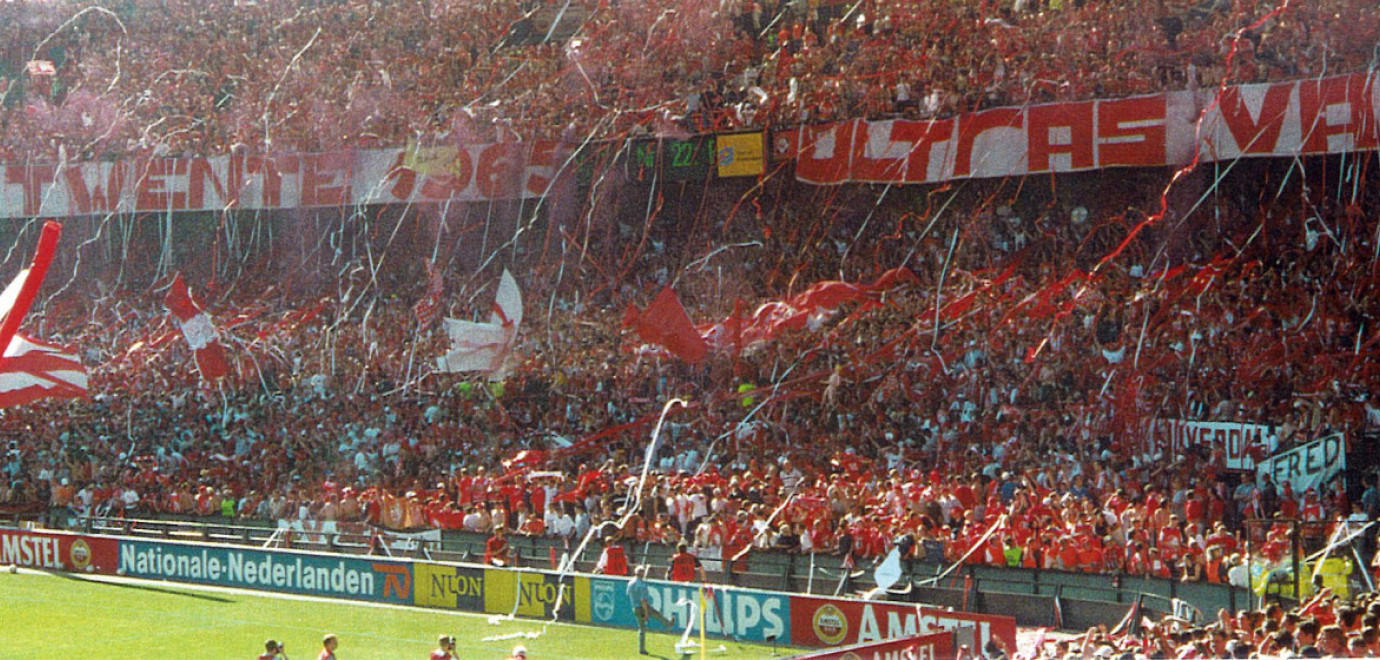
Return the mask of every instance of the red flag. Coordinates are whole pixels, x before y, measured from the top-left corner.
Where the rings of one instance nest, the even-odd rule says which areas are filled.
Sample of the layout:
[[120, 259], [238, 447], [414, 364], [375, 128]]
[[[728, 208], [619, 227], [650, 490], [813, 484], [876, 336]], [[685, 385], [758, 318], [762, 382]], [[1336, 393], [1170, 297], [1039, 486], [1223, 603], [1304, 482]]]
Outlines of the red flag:
[[0, 347], [8, 347], [29, 310], [46, 276], [46, 272], [55, 254], [57, 243], [61, 234], [61, 225], [54, 221], [48, 220], [43, 227], [30, 268], [23, 270], [0, 295], [0, 312], [4, 319], [0, 326]]
[[184, 337], [195, 354], [196, 364], [203, 377], [208, 380], [215, 380], [228, 374], [228, 363], [222, 346], [218, 341], [216, 330], [209, 317], [194, 300], [182, 276], [178, 272], [164, 300], [164, 304], [178, 320]]
[[42, 229], [31, 266], [19, 273], [0, 295], [0, 347], [4, 348], [0, 361], [0, 407], [21, 405], [43, 397], [71, 398], [83, 396], [87, 393], [87, 376], [75, 354], [21, 335], [18, 331], [38, 293], [54, 255], [62, 227], [54, 221], [46, 221]]
[[26, 337], [17, 333], [4, 352], [4, 359], [0, 366], [0, 407], [6, 407], [22, 405], [41, 398], [75, 398], [87, 396], [87, 374], [74, 352]]
[[662, 289], [646, 310], [640, 311], [634, 306], [630, 306], [624, 316], [623, 326], [634, 330], [646, 342], [662, 346], [681, 360], [695, 365], [705, 358], [708, 350], [707, 343], [694, 326], [675, 292], [669, 286]]

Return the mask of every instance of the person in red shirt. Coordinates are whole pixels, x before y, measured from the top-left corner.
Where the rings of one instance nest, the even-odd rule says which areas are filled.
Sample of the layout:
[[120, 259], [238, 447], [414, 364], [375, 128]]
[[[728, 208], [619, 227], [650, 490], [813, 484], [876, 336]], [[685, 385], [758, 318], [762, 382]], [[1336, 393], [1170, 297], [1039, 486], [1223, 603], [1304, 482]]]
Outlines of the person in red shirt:
[[679, 582], [688, 582], [693, 581], [697, 570], [701, 582], [707, 581], [705, 570], [697, 557], [688, 551], [688, 545], [683, 541], [678, 544], [676, 554], [671, 557], [670, 564], [667, 573], [667, 579]]
[[593, 572], [601, 574], [624, 576], [628, 575], [628, 565], [624, 549], [615, 536], [610, 535], [604, 537], [604, 549]]
[[432, 651], [429, 657], [430, 660], [456, 660], [455, 649], [456, 644], [454, 636], [441, 634], [438, 639], [438, 648]]
[[323, 637], [322, 645], [323, 647], [317, 657], [317, 660], [337, 660], [335, 651], [338, 646], [338, 637], [334, 634], [328, 634]]
[[508, 542], [502, 525], [496, 525], [486, 543], [485, 550], [485, 564], [502, 567], [512, 564], [513, 555], [511, 547]]

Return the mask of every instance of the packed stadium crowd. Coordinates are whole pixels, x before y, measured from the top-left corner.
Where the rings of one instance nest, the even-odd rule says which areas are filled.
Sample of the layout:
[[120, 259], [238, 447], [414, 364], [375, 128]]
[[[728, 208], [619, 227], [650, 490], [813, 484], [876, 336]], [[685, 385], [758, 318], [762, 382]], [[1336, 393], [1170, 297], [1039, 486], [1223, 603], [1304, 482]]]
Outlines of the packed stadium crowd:
[[1373, 63], [1373, 36], [1380, 27], [1380, 10], [1366, 0], [1325, 0], [1309, 3], [1029, 0], [972, 3], [891, 1], [725, 0], [717, 3], [576, 1], [572, 2], [428, 0], [390, 3], [277, 1], [204, 3], [179, 1], [86, 7], [67, 2], [0, 3], [0, 161], [222, 154], [238, 149], [254, 152], [338, 150], [425, 141], [468, 143], [572, 135], [604, 138], [646, 132], [662, 134], [792, 124], [848, 117], [940, 117], [1000, 105], [1097, 98], [1364, 71]]
[[[806, 244], [770, 234], [732, 254], [739, 286], [730, 295], [662, 246], [639, 252], [626, 280], [584, 296], [545, 277], [550, 265], [514, 264], [529, 310], [504, 379], [438, 373], [429, 365], [448, 348], [445, 332], [421, 324], [413, 307], [422, 277], [398, 276], [369, 303], [330, 293], [310, 301], [222, 296], [210, 308], [236, 366], [224, 382], [203, 382], [156, 295], [113, 292], [48, 306], [43, 324], [52, 340], [78, 345], [93, 374], [89, 400], [36, 403], [1, 415], [0, 509], [52, 515], [366, 522], [391, 529], [437, 528], [556, 537], [573, 545], [590, 533], [626, 543], [684, 544], [704, 559], [740, 557], [755, 550], [836, 554], [857, 565], [900, 549], [908, 558], [1245, 584], [1246, 550], [1275, 561], [1294, 552], [1293, 519], [1314, 547], [1342, 524], [1380, 517], [1380, 482], [1373, 473], [1349, 490], [1339, 479], [1305, 489], [1228, 469], [1225, 445], [1169, 446], [1150, 430], [1159, 418], [1273, 424], [1248, 452], [1256, 459], [1338, 433], [1349, 445], [1380, 429], [1375, 213], [1372, 205], [1328, 193], [1265, 203], [1226, 191], [1190, 221], [1169, 215], [1150, 227], [1123, 199], [1093, 198], [1053, 205], [975, 204], [914, 242], [837, 234]], [[77, 9], [65, 3], [0, 3], [0, 161], [367, 147], [431, 140], [475, 141], [739, 128], [855, 117], [937, 117], [999, 105], [1107, 97], [1364, 70], [1372, 61], [1380, 8], [1359, 0], [1300, 3], [1075, 1], [955, 2], [498, 2], [262, 2], [203, 4], [175, 1]], [[687, 364], [625, 329], [623, 307], [673, 283], [695, 320], [733, 318], [735, 295], [750, 307], [828, 280], [869, 281], [895, 265], [908, 269], [893, 285], [745, 346], [719, 347], [702, 365]], [[1324, 596], [1293, 611], [1222, 613], [1216, 626], [1148, 632], [1154, 650], [1219, 655], [1377, 647], [1379, 605], [1356, 610]], [[1103, 657], [1126, 651], [1131, 639], [1095, 631], [1050, 653]], [[478, 317], [483, 300], [453, 292], [441, 305], [449, 317]], [[660, 436], [651, 436], [664, 404], [676, 397]], [[811, 213], [804, 201], [786, 201], [784, 215]], [[26, 70], [32, 61], [52, 62], [52, 72]]]
[[1138, 624], [1134, 630], [1111, 630], [1095, 628], [1071, 640], [1050, 641], [1042, 646], [1035, 658], [1123, 658], [1166, 657], [1180, 658], [1335, 657], [1373, 657], [1380, 649], [1380, 603], [1371, 593], [1353, 602], [1338, 598], [1326, 590], [1296, 607], [1288, 608], [1276, 603], [1258, 609], [1235, 612], [1220, 610], [1215, 620], [1205, 625], [1191, 626], [1179, 621], [1147, 622], [1143, 629]]
[[[301, 308], [246, 309], [218, 321], [240, 365], [219, 391], [201, 383], [167, 333], [176, 331], [159, 305], [137, 298], [44, 321], [95, 364], [92, 400], [11, 409], [0, 423], [13, 440], [2, 468], [11, 479], [0, 500], [86, 515], [140, 516], [149, 514], [370, 522], [392, 528], [435, 527], [581, 538], [593, 527], [633, 542], [687, 543], [706, 556], [735, 556], [750, 547], [875, 559], [897, 547], [916, 558], [1224, 581], [1243, 558], [1247, 518], [1316, 521], [1308, 534], [1315, 543], [1352, 514], [1374, 517], [1380, 500], [1375, 480], [1349, 493], [1338, 479], [1306, 491], [1227, 471], [1223, 446], [1169, 447], [1147, 432], [1155, 417], [1276, 423], [1251, 451], [1260, 457], [1338, 432], [1353, 443], [1380, 423], [1374, 392], [1372, 245], [1361, 217], [1338, 207], [1302, 222], [1249, 217], [1224, 228], [1225, 241], [1183, 245], [1184, 266], [1155, 270], [1155, 255], [1128, 250], [1110, 267], [1055, 271], [1107, 249], [1086, 217], [1113, 217], [1098, 206], [1071, 209], [1068, 221], [1019, 219], [1022, 209], [980, 207], [994, 233], [972, 235], [947, 270], [940, 242], [921, 248], [912, 277], [810, 324], [691, 366], [648, 347], [621, 326], [614, 306], [553, 291], [539, 278], [522, 279], [526, 297], [553, 312], [527, 315], [511, 373], [500, 383], [429, 372], [423, 365], [445, 351], [445, 334], [420, 329], [407, 296], [382, 297], [366, 315], [328, 298]], [[688, 402], [670, 412], [636, 510], [621, 510], [639, 482], [653, 419], [673, 396]], [[1293, 550], [1287, 526], [1252, 528], [1258, 554], [1276, 559]], [[725, 312], [719, 296], [697, 296], [692, 278], [680, 288], [697, 318]], [[474, 297], [447, 303], [450, 316], [468, 316]], [[762, 266], [766, 251], [742, 258], [747, 272]], [[649, 250], [645, 273], [671, 266]], [[880, 246], [870, 264], [896, 258]], [[652, 278], [628, 287], [655, 290]]]

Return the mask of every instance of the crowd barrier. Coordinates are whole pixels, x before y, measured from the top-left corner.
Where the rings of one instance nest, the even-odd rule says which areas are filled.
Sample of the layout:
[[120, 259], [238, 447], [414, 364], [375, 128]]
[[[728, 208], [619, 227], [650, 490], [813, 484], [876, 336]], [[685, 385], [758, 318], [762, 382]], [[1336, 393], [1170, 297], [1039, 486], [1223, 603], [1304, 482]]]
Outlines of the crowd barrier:
[[[627, 588], [629, 578], [464, 564], [382, 558], [195, 542], [0, 528], [0, 563], [35, 568], [133, 577], [265, 591], [570, 621], [623, 628], [637, 628]], [[788, 646], [832, 648], [905, 639], [941, 632], [954, 632], [980, 645], [997, 637], [1014, 649], [1017, 623], [1013, 617], [951, 611], [924, 605], [816, 596], [725, 586], [648, 580], [649, 602], [671, 621], [672, 630], [698, 629], [701, 619], [707, 635]]]
[[[1057, 597], [1062, 609], [1064, 628], [1077, 629], [1100, 623], [1115, 624], [1128, 606], [1142, 593], [1151, 596], [1146, 608], [1169, 613], [1168, 602], [1183, 602], [1203, 612], [1250, 607], [1255, 596], [1244, 587], [1143, 576], [1103, 574], [976, 565], [966, 566], [936, 584], [927, 580], [947, 567], [917, 559], [902, 562], [906, 580], [915, 583], [908, 593], [894, 598], [980, 613], [1012, 615], [1021, 626], [1056, 626], [1054, 602]], [[332, 535], [320, 524], [311, 528], [316, 531], [273, 536], [280, 528], [261, 522], [211, 518], [190, 520], [166, 519], [86, 519], [72, 529], [91, 535], [107, 535], [140, 540], [202, 542], [335, 553], [359, 554], [367, 551], [370, 534], [351, 533], [347, 525]], [[828, 554], [806, 555], [761, 551], [748, 555], [745, 572], [728, 575], [711, 571], [709, 580], [759, 592], [793, 592], [807, 597], [862, 592], [873, 586], [869, 572], [856, 573], [843, 568], [840, 557]], [[479, 610], [473, 599], [482, 599], [483, 567], [476, 565], [484, 550], [485, 535], [458, 530], [446, 530], [423, 539], [379, 549], [382, 553], [419, 561], [418, 566], [444, 567], [418, 570], [415, 578], [420, 585], [440, 574], [436, 595], [422, 605]], [[509, 540], [523, 567], [548, 568], [568, 551], [558, 538], [512, 535]], [[654, 574], [669, 564], [671, 549], [659, 544], [634, 544], [627, 548], [630, 563], [654, 566]], [[593, 546], [572, 560], [575, 572], [592, 572], [600, 551]], [[1305, 527], [1300, 536], [1306, 539], [1319, 535]], [[1317, 550], [1316, 543], [1304, 546], [1306, 551]]]

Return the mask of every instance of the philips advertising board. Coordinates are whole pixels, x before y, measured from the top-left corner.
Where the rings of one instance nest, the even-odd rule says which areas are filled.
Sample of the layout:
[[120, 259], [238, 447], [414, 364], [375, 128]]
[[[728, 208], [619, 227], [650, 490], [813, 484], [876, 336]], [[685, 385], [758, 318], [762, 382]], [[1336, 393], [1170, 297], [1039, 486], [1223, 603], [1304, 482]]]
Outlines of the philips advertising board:
[[[776, 641], [783, 645], [791, 644], [790, 623], [791, 619], [789, 594], [731, 588], [714, 585], [706, 594], [711, 593], [705, 613], [705, 630], [709, 634], [757, 642]], [[576, 621], [632, 628], [637, 626], [630, 599], [626, 592], [628, 580], [598, 577], [579, 577], [575, 579]], [[700, 594], [698, 585], [655, 581], [647, 581], [649, 600], [652, 606], [672, 621], [673, 632], [680, 632], [690, 625], [693, 617], [697, 631]]]
[[119, 572], [128, 576], [271, 591], [405, 604], [413, 603], [413, 576], [410, 562], [382, 561], [349, 557], [199, 544], [121, 541], [119, 553]]

